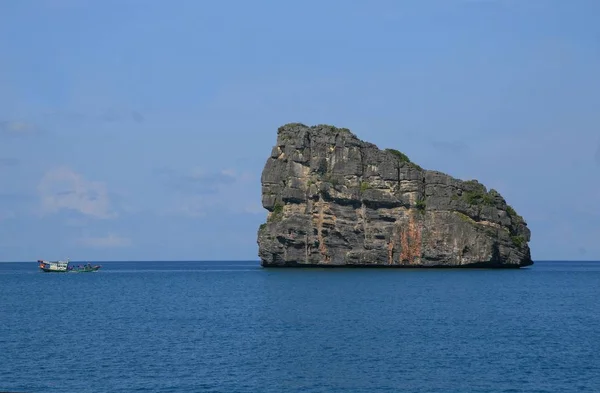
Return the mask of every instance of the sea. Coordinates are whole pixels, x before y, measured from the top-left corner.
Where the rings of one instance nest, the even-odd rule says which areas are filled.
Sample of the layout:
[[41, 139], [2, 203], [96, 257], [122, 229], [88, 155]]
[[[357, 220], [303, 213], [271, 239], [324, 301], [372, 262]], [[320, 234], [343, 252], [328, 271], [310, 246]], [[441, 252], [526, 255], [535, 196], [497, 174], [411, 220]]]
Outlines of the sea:
[[42, 273], [35, 263], [0, 263], [0, 392], [215, 392], [230, 393], [337, 392], [366, 393], [389, 392], [438, 393], [457, 392], [489, 393], [600, 392], [600, 262], [541, 261], [530, 267], [516, 270], [386, 269], [265, 269], [256, 261], [150, 262], [100, 262], [102, 268], [96, 273]]

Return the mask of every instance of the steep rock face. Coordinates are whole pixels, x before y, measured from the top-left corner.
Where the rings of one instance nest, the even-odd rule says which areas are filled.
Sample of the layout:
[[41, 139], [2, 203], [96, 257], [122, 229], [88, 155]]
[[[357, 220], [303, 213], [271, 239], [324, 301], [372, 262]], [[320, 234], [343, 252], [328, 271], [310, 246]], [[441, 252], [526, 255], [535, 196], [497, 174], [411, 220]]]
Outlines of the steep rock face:
[[259, 256], [264, 267], [288, 266], [458, 267], [521, 267], [533, 264], [529, 248], [530, 232], [525, 222], [494, 189], [489, 191], [477, 181], [462, 181], [440, 172], [422, 169], [397, 150], [381, 150], [373, 144], [360, 140], [347, 129], [323, 125], [309, 127], [302, 124], [287, 124], [278, 129], [277, 142], [262, 172], [262, 205], [268, 211], [267, 222], [258, 229]]

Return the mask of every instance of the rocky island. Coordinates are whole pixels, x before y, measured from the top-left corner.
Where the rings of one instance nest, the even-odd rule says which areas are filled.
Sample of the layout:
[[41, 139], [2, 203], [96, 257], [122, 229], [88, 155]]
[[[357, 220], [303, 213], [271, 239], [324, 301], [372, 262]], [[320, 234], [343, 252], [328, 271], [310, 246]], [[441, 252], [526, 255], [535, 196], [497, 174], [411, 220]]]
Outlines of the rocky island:
[[423, 169], [401, 152], [391, 149], [380, 150], [376, 145], [361, 140], [349, 130], [326, 125], [310, 126], [294, 123], [278, 128], [277, 142], [262, 172], [262, 206], [268, 210], [267, 220], [258, 230], [259, 256], [263, 267], [313, 266], [324, 267], [473, 267], [514, 268], [532, 265], [529, 244], [530, 232], [525, 221], [496, 190], [489, 190], [476, 180], [463, 181], [437, 171]]

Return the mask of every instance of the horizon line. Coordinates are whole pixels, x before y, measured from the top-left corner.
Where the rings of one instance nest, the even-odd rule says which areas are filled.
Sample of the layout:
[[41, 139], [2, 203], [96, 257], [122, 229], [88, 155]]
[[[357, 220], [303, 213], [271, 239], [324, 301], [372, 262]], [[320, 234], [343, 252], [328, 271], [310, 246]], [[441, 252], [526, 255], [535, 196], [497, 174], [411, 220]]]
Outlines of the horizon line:
[[[107, 263], [130, 262], [140, 263], [138, 262], [165, 262], [169, 263], [174, 262], [219, 262], [217, 263], [226, 262], [256, 262], [260, 263], [260, 259], [255, 260], [253, 259], [215, 259], [193, 260], [143, 260], [141, 259], [131, 260], [71, 260], [69, 259], [70, 262], [91, 262], [100, 263], [98, 262]], [[596, 260], [592, 259], [588, 260], [572, 259], [540, 259], [536, 261], [534, 259], [534, 264], [537, 262], [600, 262], [600, 260]], [[34, 262], [37, 263], [37, 260], [23, 261], [15, 261], [3, 260], [5, 261], [0, 261], [0, 263], [30, 263]]]

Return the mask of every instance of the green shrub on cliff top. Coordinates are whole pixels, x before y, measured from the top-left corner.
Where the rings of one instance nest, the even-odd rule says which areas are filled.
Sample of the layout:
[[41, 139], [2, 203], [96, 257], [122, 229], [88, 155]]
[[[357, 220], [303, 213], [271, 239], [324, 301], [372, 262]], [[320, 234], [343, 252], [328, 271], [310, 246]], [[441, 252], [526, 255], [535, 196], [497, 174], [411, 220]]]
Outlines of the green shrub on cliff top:
[[405, 162], [409, 163], [411, 162], [407, 155], [395, 149], [386, 149], [384, 150], [390, 153], [391, 153], [398, 158], [401, 162]]
[[511, 216], [516, 216], [517, 214], [515, 210], [509, 205], [508, 205], [506, 209], [507, 213]]
[[507, 205], [506, 210], [506, 211], [513, 221], [514, 222], [520, 222], [524, 221], [523, 217], [518, 214], [510, 205]]
[[478, 205], [495, 206], [495, 200], [493, 196], [487, 193], [482, 190], [477, 190], [473, 191], [467, 191], [462, 194], [465, 201], [471, 205]]
[[305, 124], [296, 122], [294, 123], [288, 123], [278, 127], [278, 133], [282, 132], [284, 129], [288, 128], [303, 127], [301, 128], [307, 127]]
[[421, 171], [425, 170], [417, 164], [413, 163], [414, 162], [409, 162], [410, 165], [415, 168]]

